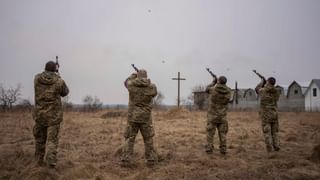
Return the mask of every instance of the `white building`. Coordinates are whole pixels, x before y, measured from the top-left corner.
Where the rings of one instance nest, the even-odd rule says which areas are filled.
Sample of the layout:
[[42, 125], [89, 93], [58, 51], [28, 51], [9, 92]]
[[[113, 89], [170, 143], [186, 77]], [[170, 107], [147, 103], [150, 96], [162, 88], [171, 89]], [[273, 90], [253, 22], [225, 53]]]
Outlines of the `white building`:
[[[297, 81], [293, 81], [289, 86], [281, 86], [277, 85], [276, 88], [281, 92], [280, 98], [278, 102], [278, 111], [320, 111], [320, 79], [313, 79], [310, 84], [303, 83], [301, 86]], [[259, 107], [259, 99], [254, 89], [247, 88], [245, 89], [238, 89], [237, 94], [234, 88], [232, 91], [232, 96], [231, 98], [232, 104], [228, 104], [231, 109], [247, 110], [257, 110]], [[194, 92], [194, 104], [199, 101], [205, 100], [203, 105], [203, 109], [207, 109], [208, 105], [208, 93], [202, 92]]]
[[308, 87], [308, 88], [305, 94], [305, 110], [308, 111], [320, 111], [320, 79], [313, 79]]

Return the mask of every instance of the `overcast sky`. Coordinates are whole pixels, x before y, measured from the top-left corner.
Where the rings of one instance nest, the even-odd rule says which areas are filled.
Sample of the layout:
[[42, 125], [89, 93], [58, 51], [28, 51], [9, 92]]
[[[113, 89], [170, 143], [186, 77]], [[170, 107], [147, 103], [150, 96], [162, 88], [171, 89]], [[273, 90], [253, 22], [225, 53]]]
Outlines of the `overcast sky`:
[[279, 84], [288, 85], [294, 80], [305, 83], [314, 78], [320, 78], [320, 0], [225, 0], [221, 1], [209, 0], [86, 0], [67, 0], [63, 1], [49, 0], [30, 0], [26, 1], [12, 0], [0, 0], [0, 83], [7, 87], [14, 86], [20, 82], [23, 86], [22, 93], [23, 97], [33, 100], [33, 79], [35, 74], [43, 71], [44, 65], [48, 60], [54, 60], [56, 55], [60, 56], [61, 75], [69, 86], [70, 90], [70, 100], [75, 103], [81, 103], [84, 95], [92, 95], [97, 96], [106, 104], [128, 104], [128, 94], [122, 83], [133, 71], [130, 65], [134, 63], [139, 68], [147, 69], [150, 78], [164, 95], [166, 104], [174, 104], [177, 94], [177, 82], [170, 79], [180, 71], [182, 76], [188, 80], [181, 82], [181, 97], [186, 98], [191, 92], [191, 88], [200, 84], [204, 85], [210, 83], [212, 79], [204, 68], [210, 67], [215, 74], [227, 76], [229, 86], [233, 88], [236, 80], [240, 88], [253, 88], [259, 80], [251, 71], [256, 69], [266, 76], [275, 76]]

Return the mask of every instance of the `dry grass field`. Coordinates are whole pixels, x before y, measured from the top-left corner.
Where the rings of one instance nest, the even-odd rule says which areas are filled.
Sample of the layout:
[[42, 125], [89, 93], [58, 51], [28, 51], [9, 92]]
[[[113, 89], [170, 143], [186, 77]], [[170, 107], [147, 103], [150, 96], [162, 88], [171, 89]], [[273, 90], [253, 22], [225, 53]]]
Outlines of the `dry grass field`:
[[218, 139], [215, 135], [215, 151], [212, 155], [208, 155], [204, 152], [206, 112], [190, 112], [186, 110], [171, 110], [166, 112], [153, 112], [153, 119], [156, 133], [155, 140], [155, 146], [161, 157], [159, 164], [152, 168], [148, 168], [145, 163], [143, 142], [140, 133], [136, 141], [134, 161], [134, 166], [127, 168], [120, 167], [118, 150], [124, 142], [122, 135], [126, 124], [125, 113], [110, 113], [106, 115], [107, 111], [102, 111], [94, 113], [66, 112], [60, 135], [58, 162], [57, 169], [53, 170], [38, 166], [33, 162], [34, 144], [32, 129], [34, 124], [31, 113], [0, 113], [0, 179], [37, 179], [41, 180], [60, 179], [64, 180], [81, 179], [187, 179], [201, 180], [206, 179], [320, 179], [319, 151], [312, 156], [314, 147], [320, 143], [320, 113], [280, 113], [280, 124], [281, 152], [267, 154], [265, 148], [261, 131], [259, 118], [257, 112], [229, 112], [228, 117], [229, 123], [228, 144], [228, 155], [224, 158], [218, 153]]

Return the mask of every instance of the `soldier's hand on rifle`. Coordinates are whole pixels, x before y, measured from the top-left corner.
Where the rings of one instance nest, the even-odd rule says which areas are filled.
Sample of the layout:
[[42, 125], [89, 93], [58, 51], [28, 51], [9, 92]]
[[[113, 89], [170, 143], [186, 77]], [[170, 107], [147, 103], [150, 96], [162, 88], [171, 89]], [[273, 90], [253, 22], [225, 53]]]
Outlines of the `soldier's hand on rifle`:
[[137, 73], [132, 73], [130, 77], [132, 78], [136, 78], [137, 77]]

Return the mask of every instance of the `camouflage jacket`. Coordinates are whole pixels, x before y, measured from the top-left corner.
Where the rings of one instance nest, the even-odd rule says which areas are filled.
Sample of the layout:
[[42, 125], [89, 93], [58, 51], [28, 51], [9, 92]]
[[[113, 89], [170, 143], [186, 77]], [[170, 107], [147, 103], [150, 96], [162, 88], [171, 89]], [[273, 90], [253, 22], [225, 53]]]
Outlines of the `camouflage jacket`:
[[137, 78], [133, 76], [130, 76], [125, 82], [126, 88], [128, 89], [129, 93], [129, 101], [128, 118], [128, 122], [146, 123], [151, 121], [152, 100], [157, 94], [157, 89], [155, 85], [150, 82], [150, 79], [144, 78]]
[[258, 89], [258, 92], [260, 96], [260, 115], [263, 121], [268, 122], [274, 122], [278, 120], [277, 102], [279, 98], [280, 94], [279, 90], [274, 87], [274, 86], [267, 83], [263, 88]]
[[209, 87], [209, 95], [210, 93], [209, 100], [208, 119], [213, 121], [214, 122], [218, 123], [222, 123], [226, 121], [226, 116], [228, 108], [228, 104], [230, 100], [231, 94], [231, 89], [225, 85], [222, 85], [218, 83], [212, 87]]
[[36, 75], [34, 80], [35, 102], [35, 106], [33, 116], [36, 122], [44, 126], [50, 126], [58, 124], [62, 121], [63, 117], [61, 98], [69, 94], [69, 90], [63, 79], [55, 73], [46, 71]]

